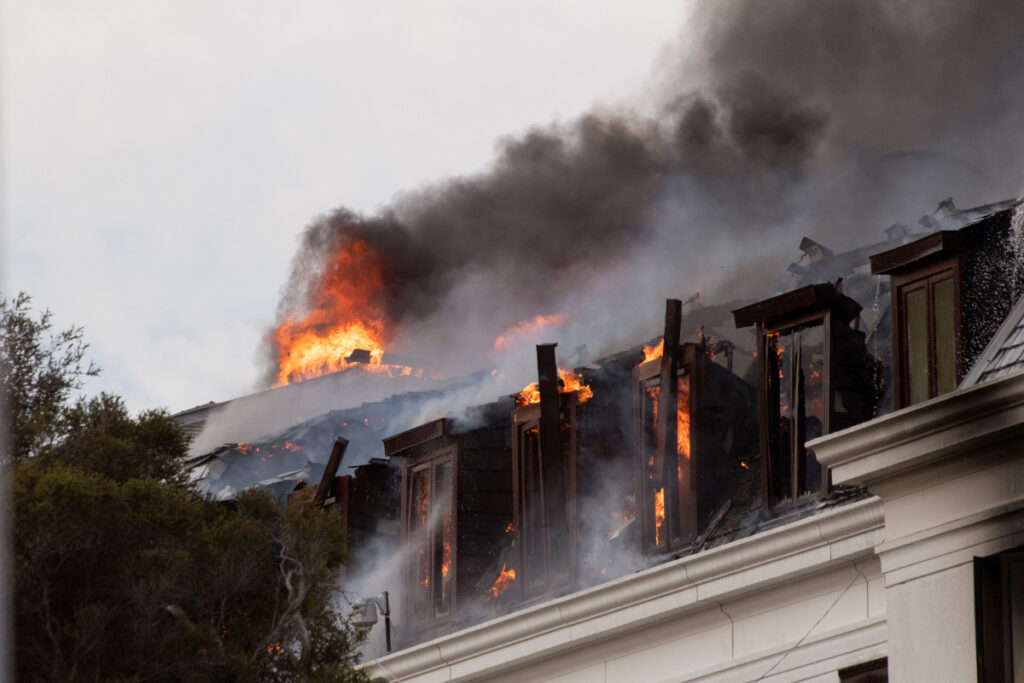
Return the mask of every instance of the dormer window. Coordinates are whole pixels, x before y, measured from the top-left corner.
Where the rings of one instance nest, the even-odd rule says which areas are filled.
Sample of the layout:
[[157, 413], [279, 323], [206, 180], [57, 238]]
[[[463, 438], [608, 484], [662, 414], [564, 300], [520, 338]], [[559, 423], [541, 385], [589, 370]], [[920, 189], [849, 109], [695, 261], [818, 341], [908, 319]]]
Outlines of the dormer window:
[[696, 345], [688, 344], [683, 349], [675, 380], [676, 407], [670, 418], [674, 421], [675, 432], [674, 454], [660, 452], [656, 444], [659, 416], [661, 359], [650, 360], [636, 367], [634, 374], [637, 390], [639, 481], [638, 496], [642, 548], [649, 554], [671, 551], [690, 545], [697, 532], [696, 484], [692, 459], [691, 410], [691, 380], [694, 376]]
[[493, 563], [507, 536], [513, 514], [511, 450], [508, 446], [510, 400], [467, 409], [467, 419], [441, 418], [384, 439], [385, 454], [402, 462], [402, 537], [405, 550], [402, 641], [423, 640], [451, 630], [459, 624], [454, 617], [461, 611], [478, 609], [492, 602], [491, 590], [481, 582], [486, 567]]
[[891, 279], [893, 322], [893, 346], [896, 408], [903, 408], [954, 391], [1013, 304], [1024, 275], [1010, 246], [1014, 237], [1011, 221], [1015, 206], [996, 211], [961, 229], [940, 231], [871, 257], [872, 272], [877, 275], [889, 275]]
[[806, 444], [809, 440], [870, 418], [874, 412], [877, 392], [873, 382], [873, 366], [865, 348], [865, 334], [858, 329], [860, 305], [842, 294], [831, 283], [807, 286], [733, 311], [737, 327], [757, 325], [758, 383], [763, 495], [768, 504], [811, 496], [829, 490], [828, 474]]
[[513, 413], [514, 433], [514, 460], [515, 505], [514, 526], [517, 542], [517, 566], [521, 571], [521, 576], [516, 578], [525, 600], [549, 592], [572, 583], [575, 564], [575, 532], [574, 507], [576, 479], [576, 397], [574, 393], [559, 394], [559, 436], [560, 452], [555, 455], [561, 475], [559, 483], [544, 475], [551, 465], [546, 461], [553, 456], [543, 452], [541, 436], [541, 405], [536, 403], [518, 407]]
[[405, 491], [408, 504], [405, 509], [406, 547], [411, 548], [410, 576], [406, 584], [411, 592], [410, 604], [412, 621], [424, 625], [430, 625], [449, 616], [453, 610], [455, 524], [454, 449], [450, 448], [406, 463]]
[[960, 281], [961, 259], [954, 245], [956, 233], [947, 231], [934, 234], [871, 257], [873, 273], [891, 275], [893, 326], [894, 375], [896, 379], [896, 407], [900, 408], [915, 404], [954, 390], [962, 376], [960, 338]]

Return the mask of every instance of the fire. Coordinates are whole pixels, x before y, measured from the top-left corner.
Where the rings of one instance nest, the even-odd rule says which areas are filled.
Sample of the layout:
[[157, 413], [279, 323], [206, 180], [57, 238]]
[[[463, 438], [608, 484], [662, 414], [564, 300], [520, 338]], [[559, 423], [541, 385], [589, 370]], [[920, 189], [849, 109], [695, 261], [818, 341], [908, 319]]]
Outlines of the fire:
[[546, 327], [559, 326], [564, 322], [564, 315], [560, 314], [553, 315], [539, 315], [532, 319], [522, 320], [501, 333], [494, 341], [494, 352], [499, 353], [507, 351], [515, 344], [525, 342], [535, 338], [536, 334]]
[[[689, 459], [691, 454], [690, 437], [689, 385], [688, 378], [680, 378], [678, 387], [677, 424], [677, 454], [683, 458]], [[680, 461], [679, 478], [682, 479], [682, 464]]]
[[[583, 403], [593, 397], [593, 390], [587, 385], [583, 384], [582, 379], [574, 371], [559, 367], [558, 372], [561, 383], [560, 393], [569, 393], [576, 392], [578, 402]], [[518, 395], [516, 401], [517, 406], [523, 406], [541, 402], [538, 382], [533, 382], [523, 389]]]
[[451, 561], [451, 516], [447, 515], [443, 521], [442, 544], [442, 555], [441, 570], [442, 578], [446, 578], [449, 572]]
[[392, 374], [410, 375], [414, 370], [406, 366], [391, 366], [382, 363], [384, 348], [392, 333], [384, 309], [386, 264], [381, 253], [371, 247], [366, 240], [356, 239], [344, 245], [322, 273], [308, 314], [287, 313], [284, 321], [268, 336], [276, 352], [278, 368], [277, 386], [312, 378], [358, 365], [368, 370]]
[[494, 598], [497, 598], [511, 587], [516, 578], [516, 573], [514, 569], [507, 568], [507, 563], [503, 562], [503, 566], [501, 572], [492, 585], [491, 592]]
[[664, 350], [664, 338], [656, 345], [650, 345], [652, 346], [645, 345], [643, 348], [644, 358], [642, 362], [645, 363], [662, 357]]
[[655, 546], [660, 545], [660, 538], [665, 519], [664, 488], [655, 489], [654, 505]]

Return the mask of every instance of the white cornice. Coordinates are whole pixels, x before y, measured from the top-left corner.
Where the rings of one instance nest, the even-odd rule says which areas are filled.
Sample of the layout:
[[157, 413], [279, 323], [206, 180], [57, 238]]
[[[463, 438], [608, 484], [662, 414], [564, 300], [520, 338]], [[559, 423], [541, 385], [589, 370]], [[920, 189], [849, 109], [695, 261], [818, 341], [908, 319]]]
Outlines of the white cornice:
[[824, 437], [807, 442], [821, 464], [831, 468], [834, 483], [855, 483], [868, 485], [947, 458], [954, 454], [968, 452], [994, 444], [1021, 439], [1024, 434], [1024, 372], [957, 391]]
[[700, 610], [720, 600], [756, 591], [766, 585], [812, 573], [829, 566], [873, 555], [875, 545], [881, 541], [882, 505], [876, 497], [833, 509], [693, 556], [689, 556], [406, 649], [366, 664], [373, 674], [393, 681], [430, 674], [430, 680], [466, 680], [503, 670], [512, 670], [523, 661], [533, 661], [689, 612]]

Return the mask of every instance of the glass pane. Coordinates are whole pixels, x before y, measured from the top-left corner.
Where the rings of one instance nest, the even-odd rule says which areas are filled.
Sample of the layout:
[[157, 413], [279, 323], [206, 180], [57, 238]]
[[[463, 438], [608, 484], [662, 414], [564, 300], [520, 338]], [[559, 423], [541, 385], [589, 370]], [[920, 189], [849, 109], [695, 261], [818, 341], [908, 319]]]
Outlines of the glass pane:
[[797, 441], [798, 453], [803, 459], [800, 469], [802, 477], [799, 494], [819, 492], [822, 486], [822, 469], [813, 451], [805, 449], [804, 444], [808, 441], [824, 434], [825, 424], [824, 395], [824, 369], [825, 361], [824, 342], [825, 328], [820, 324], [795, 333], [795, 348], [797, 352], [792, 362], [799, 365], [796, 371], [794, 395], [798, 397], [794, 404], [798, 406], [796, 418]]
[[929, 399], [928, 335], [928, 315], [925, 289], [921, 288], [906, 293], [904, 300], [906, 324], [905, 333], [907, 349], [906, 357], [909, 400], [911, 404]]
[[772, 448], [770, 463], [771, 484], [776, 496], [779, 500], [792, 498], [791, 480], [793, 428], [791, 398], [792, 370], [790, 366], [793, 342], [792, 335], [773, 334], [768, 337], [767, 358], [770, 375], [768, 379], [775, 386], [770, 386], [769, 391], [773, 392], [778, 401], [778, 418], [775, 429], [769, 435]]
[[935, 345], [937, 380], [937, 393], [942, 394], [953, 391], [956, 387], [955, 329], [954, 320], [954, 293], [952, 277], [935, 283], [933, 290], [935, 325]]
[[531, 586], [541, 584], [545, 581], [545, 558], [544, 547], [546, 542], [544, 518], [543, 495], [538, 428], [534, 427], [522, 431], [523, 491], [524, 522], [521, 536], [524, 543], [524, 559], [526, 584]]
[[452, 491], [453, 469], [451, 460], [438, 464], [435, 469], [434, 504], [434, 515], [436, 519], [434, 557], [434, 608], [437, 615], [447, 614], [450, 608], [452, 588], [454, 576], [451, 570], [453, 538]]
[[430, 597], [430, 544], [428, 524], [430, 490], [429, 471], [426, 467], [413, 472], [409, 518], [410, 536], [415, 552], [413, 559], [413, 592], [412, 601], [415, 617], [422, 620], [427, 618]]

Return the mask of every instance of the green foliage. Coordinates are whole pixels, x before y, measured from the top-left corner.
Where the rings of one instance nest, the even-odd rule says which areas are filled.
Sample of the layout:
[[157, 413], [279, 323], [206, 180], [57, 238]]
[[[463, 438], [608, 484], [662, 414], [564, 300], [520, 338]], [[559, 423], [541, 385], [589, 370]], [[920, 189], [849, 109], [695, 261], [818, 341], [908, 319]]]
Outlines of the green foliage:
[[[72, 330], [54, 342], [41, 341], [49, 327], [49, 314], [34, 322], [26, 312], [28, 297], [0, 301], [4, 342], [17, 337], [14, 352], [3, 351], [4, 374], [21, 384], [9, 393], [17, 445], [9, 471], [14, 527], [15, 664], [18, 681], [367, 681], [366, 673], [356, 667], [357, 638], [340, 616], [334, 599], [346, 541], [339, 517], [309, 504], [283, 507], [266, 491], [246, 491], [232, 504], [219, 503], [189, 487], [181, 465], [188, 446], [184, 433], [165, 411], [147, 411], [132, 417], [119, 397], [106, 395], [70, 403], [70, 394], [95, 368], [82, 362], [81, 330]], [[17, 367], [19, 363], [43, 363], [35, 370]]]
[[38, 454], [42, 448], [60, 438], [64, 431], [62, 423], [63, 410], [73, 391], [81, 387], [84, 378], [99, 374], [99, 367], [83, 360], [88, 345], [83, 341], [83, 330], [75, 326], [51, 335], [52, 315], [47, 309], [35, 319], [30, 311], [31, 297], [21, 292], [14, 299], [0, 298], [0, 381], [9, 418], [8, 451], [3, 460], [16, 462]]

